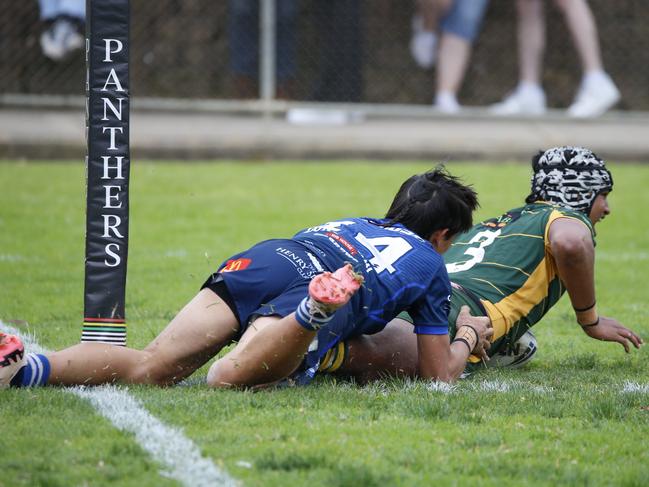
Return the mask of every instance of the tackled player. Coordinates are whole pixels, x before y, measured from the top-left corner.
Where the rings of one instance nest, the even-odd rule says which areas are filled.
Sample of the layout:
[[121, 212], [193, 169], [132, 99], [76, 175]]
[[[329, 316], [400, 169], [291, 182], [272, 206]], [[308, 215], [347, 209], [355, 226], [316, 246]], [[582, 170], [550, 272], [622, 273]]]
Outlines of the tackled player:
[[[606, 199], [613, 187], [613, 179], [603, 160], [587, 149], [576, 147], [556, 147], [537, 154], [532, 161], [531, 190], [523, 207], [512, 209], [497, 217], [485, 220], [459, 236], [445, 255], [446, 266], [453, 284], [449, 322], [451, 336], [455, 336], [455, 319], [461, 306], [468, 305], [473, 315], [489, 316], [494, 332], [488, 353], [495, 365], [521, 365], [531, 359], [536, 350], [534, 338], [530, 331], [567, 291], [575, 313], [575, 319], [586, 335], [594, 339], [620, 343], [628, 353], [631, 346], [639, 348], [644, 340], [614, 319], [600, 315], [597, 307], [594, 279], [595, 225], [611, 213]], [[405, 313], [394, 320], [380, 333], [358, 337], [338, 346], [330, 355], [329, 364], [337, 363], [338, 367], [329, 367], [328, 371], [368, 380], [388, 374], [413, 376], [418, 373], [416, 342], [409, 329], [410, 316]], [[473, 354], [467, 364], [467, 371], [474, 370], [482, 360]]]

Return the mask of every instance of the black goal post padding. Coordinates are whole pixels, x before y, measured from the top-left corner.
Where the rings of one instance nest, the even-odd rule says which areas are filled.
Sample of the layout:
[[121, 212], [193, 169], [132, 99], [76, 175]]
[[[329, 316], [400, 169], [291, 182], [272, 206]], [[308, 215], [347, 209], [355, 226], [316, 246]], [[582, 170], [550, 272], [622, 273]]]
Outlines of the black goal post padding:
[[85, 272], [83, 342], [100, 342], [126, 346], [125, 294], [128, 246], [129, 202], [128, 194], [130, 161], [129, 136], [129, 0], [86, 0], [86, 57], [87, 75], [86, 80], [87, 196]]

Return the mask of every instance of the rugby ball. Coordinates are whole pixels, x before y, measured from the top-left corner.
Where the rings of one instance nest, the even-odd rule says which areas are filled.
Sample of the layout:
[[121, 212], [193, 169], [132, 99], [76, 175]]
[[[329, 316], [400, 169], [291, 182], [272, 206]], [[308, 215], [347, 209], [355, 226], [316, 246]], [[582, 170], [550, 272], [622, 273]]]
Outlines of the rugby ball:
[[537, 351], [537, 345], [536, 338], [529, 329], [517, 341], [505, 349], [492, 356], [487, 364], [488, 367], [500, 367], [517, 368], [523, 366], [531, 360]]

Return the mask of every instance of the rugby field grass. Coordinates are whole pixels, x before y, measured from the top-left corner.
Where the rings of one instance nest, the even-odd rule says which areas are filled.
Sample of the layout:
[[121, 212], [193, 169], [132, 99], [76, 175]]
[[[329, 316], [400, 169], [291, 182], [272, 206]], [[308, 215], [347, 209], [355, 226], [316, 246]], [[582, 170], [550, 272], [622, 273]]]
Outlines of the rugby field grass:
[[[534, 331], [540, 347], [536, 357], [525, 369], [481, 372], [449, 389], [419, 382], [389, 380], [362, 387], [324, 377], [311, 387], [258, 392], [212, 391], [200, 383], [205, 368], [188, 385], [164, 389], [140, 386], [127, 388], [150, 413], [168, 425], [181, 429], [213, 463], [246, 485], [465, 485], [471, 482], [481, 485], [646, 485], [649, 474], [649, 369], [647, 348], [626, 355], [620, 346], [588, 339], [575, 323], [566, 297]], [[215, 163], [137, 163], [132, 168], [127, 314], [130, 346], [144, 347], [184, 304], [224, 258], [262, 239], [289, 236], [300, 228], [345, 216], [382, 216], [403, 178], [430, 167], [424, 164], [326, 163], [299, 164]], [[84, 167], [76, 163], [24, 163], [0, 162], [0, 321], [25, 320], [14, 326], [33, 332], [36, 340], [50, 351], [79, 341], [82, 319], [85, 206]], [[130, 434], [116, 430], [84, 400], [61, 389], [0, 390], [0, 414], [3, 449], [0, 459], [0, 485], [175, 485]], [[598, 226], [597, 264], [598, 306], [603, 315], [614, 316], [649, 339], [647, 292], [649, 264], [649, 166], [612, 165], [616, 188], [609, 198], [613, 214]], [[476, 185], [482, 204], [477, 219], [520, 205], [529, 183], [529, 169], [523, 165], [453, 164], [448, 168]]]

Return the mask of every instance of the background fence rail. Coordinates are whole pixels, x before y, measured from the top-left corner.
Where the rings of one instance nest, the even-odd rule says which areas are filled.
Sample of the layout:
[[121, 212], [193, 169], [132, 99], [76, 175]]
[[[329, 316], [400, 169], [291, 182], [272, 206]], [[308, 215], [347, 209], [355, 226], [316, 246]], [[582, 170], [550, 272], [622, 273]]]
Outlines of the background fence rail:
[[[421, 70], [411, 58], [408, 48], [414, 3], [401, 0], [346, 0], [346, 10], [338, 13], [338, 25], [323, 25], [332, 20], [325, 7], [334, 0], [297, 0], [295, 12], [284, 11], [283, 0], [277, 4], [278, 23], [275, 29], [295, 36], [295, 53], [284, 52], [284, 57], [294, 58], [294, 68], [280, 68], [277, 81], [277, 96], [300, 101], [334, 101], [379, 104], [406, 104], [431, 105], [434, 88], [434, 71]], [[233, 46], [233, 6], [244, 7], [248, 0], [219, 1], [201, 0], [132, 0], [131, 57], [131, 83], [133, 96], [236, 100], [258, 96], [259, 87], [256, 81], [233, 73], [234, 51], [241, 57], [245, 48]], [[38, 2], [2, 0], [0, 4], [0, 93], [29, 94], [83, 95], [85, 72], [84, 57], [81, 51], [61, 61], [52, 61], [42, 54], [39, 39], [45, 24], [39, 21]], [[642, 0], [591, 0], [590, 4], [597, 19], [605, 66], [622, 92], [621, 110], [649, 110], [649, 4]], [[511, 0], [492, 0], [460, 95], [460, 100], [464, 105], [478, 106], [496, 102], [517, 83], [515, 2]], [[547, 1], [547, 45], [543, 79], [550, 107], [566, 107], [573, 99], [581, 74], [578, 58], [563, 20], [551, 1]], [[258, 37], [259, 17], [249, 14], [249, 36]], [[295, 23], [281, 24], [287, 16]], [[282, 69], [291, 73], [282, 79]]]

